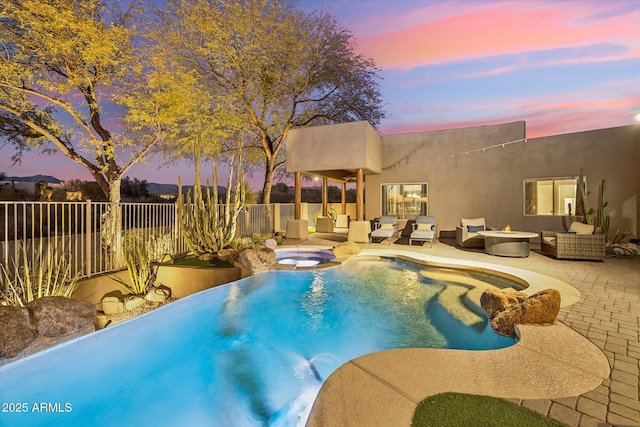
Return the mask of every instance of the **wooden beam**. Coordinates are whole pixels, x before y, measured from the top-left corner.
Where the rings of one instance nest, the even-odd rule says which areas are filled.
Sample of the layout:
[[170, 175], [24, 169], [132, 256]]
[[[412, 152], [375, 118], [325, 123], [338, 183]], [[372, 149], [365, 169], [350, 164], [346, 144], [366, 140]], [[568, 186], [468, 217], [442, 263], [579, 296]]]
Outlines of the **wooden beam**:
[[322, 182], [322, 216], [326, 217], [328, 213], [328, 179], [323, 177]]
[[356, 194], [356, 221], [364, 221], [364, 195], [363, 191], [364, 187], [364, 175], [362, 169], [357, 169]]
[[298, 220], [301, 219], [301, 172], [295, 172], [294, 205], [294, 219]]
[[343, 182], [342, 184], [341, 201], [341, 214], [345, 215], [347, 213], [346, 210], [347, 205], [346, 198], [346, 193], [347, 189], [346, 186], [346, 182]]

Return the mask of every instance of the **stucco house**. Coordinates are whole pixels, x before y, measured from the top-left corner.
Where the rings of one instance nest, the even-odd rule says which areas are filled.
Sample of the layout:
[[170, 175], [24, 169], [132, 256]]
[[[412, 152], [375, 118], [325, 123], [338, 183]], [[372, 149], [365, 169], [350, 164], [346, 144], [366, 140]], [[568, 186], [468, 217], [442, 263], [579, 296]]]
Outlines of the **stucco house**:
[[381, 136], [368, 122], [356, 122], [291, 130], [287, 139], [287, 171], [336, 182], [355, 182], [362, 195], [361, 211], [357, 213], [358, 219], [370, 219], [384, 215], [394, 215], [401, 219], [412, 219], [419, 214], [436, 216], [439, 231], [454, 230], [462, 218], [484, 217], [488, 226], [500, 228], [510, 225], [512, 229], [536, 232], [562, 229], [561, 217], [566, 214], [570, 203], [575, 213], [575, 186], [580, 170], [584, 170], [591, 208], [597, 208], [601, 183], [606, 180], [605, 200], [608, 204], [606, 211], [611, 216], [610, 241], [615, 237], [616, 230], [639, 236], [640, 188], [640, 124], [536, 138], [527, 138], [525, 121], [497, 125]]

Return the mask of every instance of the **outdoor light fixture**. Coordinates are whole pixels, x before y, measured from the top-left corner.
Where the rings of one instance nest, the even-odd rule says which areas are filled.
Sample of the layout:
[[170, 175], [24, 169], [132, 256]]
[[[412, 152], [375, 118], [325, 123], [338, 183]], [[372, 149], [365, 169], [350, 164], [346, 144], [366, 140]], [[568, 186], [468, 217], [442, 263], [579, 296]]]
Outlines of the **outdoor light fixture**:
[[638, 112], [635, 116], [636, 121], [639, 121], [640, 123], [640, 112]]

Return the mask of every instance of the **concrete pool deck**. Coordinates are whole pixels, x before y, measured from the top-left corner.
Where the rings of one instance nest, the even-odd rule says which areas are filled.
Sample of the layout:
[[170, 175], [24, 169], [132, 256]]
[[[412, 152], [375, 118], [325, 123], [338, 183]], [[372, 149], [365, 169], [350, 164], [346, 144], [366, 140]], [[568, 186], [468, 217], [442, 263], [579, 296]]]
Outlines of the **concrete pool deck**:
[[[540, 255], [533, 250], [528, 258], [512, 258], [494, 257], [481, 252], [461, 250], [440, 241], [431, 248], [381, 244], [364, 245], [363, 255], [397, 255], [401, 253], [423, 260], [456, 259], [456, 263], [478, 266], [489, 264], [490, 268], [510, 274], [524, 269], [527, 281], [545, 276], [552, 277], [554, 284], [565, 282], [570, 285], [563, 294], [563, 305], [555, 326], [521, 326], [521, 342], [506, 349], [479, 352], [454, 350], [414, 349], [393, 350], [370, 354], [346, 363], [327, 379], [317, 399], [307, 426], [324, 426], [409, 426], [417, 403], [429, 395], [449, 391], [489, 395], [505, 398], [570, 426], [640, 426], [640, 399], [638, 387], [640, 364], [640, 262], [627, 259], [607, 259], [603, 262], [559, 261]], [[302, 246], [333, 246], [337, 242], [312, 235]], [[572, 287], [578, 290], [578, 296], [571, 292]], [[284, 241], [289, 245], [298, 243]]]

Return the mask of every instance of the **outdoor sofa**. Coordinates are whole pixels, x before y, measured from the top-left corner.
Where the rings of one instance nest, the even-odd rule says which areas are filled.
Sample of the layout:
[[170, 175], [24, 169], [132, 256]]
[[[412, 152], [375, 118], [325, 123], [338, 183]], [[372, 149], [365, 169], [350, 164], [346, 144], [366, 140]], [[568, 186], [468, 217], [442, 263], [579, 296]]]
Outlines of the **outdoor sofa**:
[[568, 231], [559, 232], [555, 231], [541, 231], [540, 236], [542, 253], [558, 259], [583, 260], [596, 260], [600, 261], [604, 260], [606, 251], [606, 241], [605, 236], [600, 233], [590, 225], [574, 222]]

